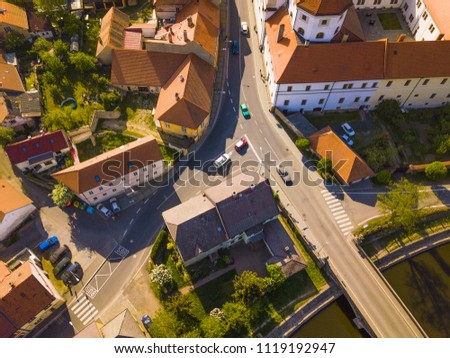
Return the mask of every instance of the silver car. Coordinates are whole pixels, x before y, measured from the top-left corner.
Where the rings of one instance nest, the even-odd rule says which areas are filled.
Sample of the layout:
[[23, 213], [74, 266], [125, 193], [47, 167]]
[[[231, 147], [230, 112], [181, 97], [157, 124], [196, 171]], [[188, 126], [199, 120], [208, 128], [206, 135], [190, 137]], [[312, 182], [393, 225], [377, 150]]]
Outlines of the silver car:
[[112, 216], [112, 212], [102, 204], [98, 204], [96, 208], [107, 217], [108, 217]]

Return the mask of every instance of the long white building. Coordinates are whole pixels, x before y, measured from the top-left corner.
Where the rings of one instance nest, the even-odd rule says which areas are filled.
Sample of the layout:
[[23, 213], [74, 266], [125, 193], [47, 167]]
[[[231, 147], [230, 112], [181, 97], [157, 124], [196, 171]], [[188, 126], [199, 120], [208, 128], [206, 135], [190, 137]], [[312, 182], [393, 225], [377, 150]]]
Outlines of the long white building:
[[[444, 23], [439, 29], [439, 34], [431, 42], [430, 33], [423, 39], [429, 41], [389, 42], [385, 39], [377, 41], [357, 41], [347, 42], [340, 32], [348, 12], [355, 11], [351, 0], [335, 0], [321, 1], [301, 0], [285, 2], [281, 1], [255, 1], [255, 10], [265, 61], [269, 91], [273, 105], [285, 111], [313, 111], [367, 108], [372, 108], [385, 99], [397, 99], [403, 107], [410, 108], [440, 106], [450, 101], [450, 41], [442, 41], [446, 36]], [[406, 15], [413, 5], [429, 13], [425, 3], [436, 3], [432, 0], [392, 2], [391, 7], [401, 7]], [[423, 36], [424, 25], [414, 25], [419, 29], [414, 36]], [[368, 1], [360, 4], [355, 0], [357, 7], [364, 7]], [[338, 36], [341, 36], [341, 42], [330, 42]], [[380, 7], [384, 0], [375, 7]], [[435, 21], [437, 29], [439, 21]], [[412, 2], [407, 6], [403, 5]]]

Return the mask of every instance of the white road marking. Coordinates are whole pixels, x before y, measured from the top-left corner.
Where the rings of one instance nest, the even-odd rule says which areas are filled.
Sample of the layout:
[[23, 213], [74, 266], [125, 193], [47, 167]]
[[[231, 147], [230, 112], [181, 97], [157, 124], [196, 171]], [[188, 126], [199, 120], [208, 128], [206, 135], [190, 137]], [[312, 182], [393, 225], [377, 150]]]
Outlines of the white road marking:
[[237, 113], [237, 111], [235, 107], [234, 106], [232, 107], [234, 112]]
[[228, 88], [228, 93], [231, 97], [231, 92]]
[[144, 205], [145, 203], [146, 205], [149, 200], [149, 198], [148, 198], [144, 201]]
[[127, 228], [123, 234], [123, 237], [125, 237], [127, 233], [128, 229]]
[[226, 84], [227, 82], [227, 87], [229, 87], [229, 82], [227, 80]]
[[345, 222], [350, 222], [350, 219], [348, 218], [344, 218], [340, 220], [337, 220], [337, 223], [340, 224], [344, 223]]
[[93, 319], [98, 312], [98, 310], [94, 307], [92, 307], [85, 315], [80, 318], [81, 321], [83, 325], [85, 325]]
[[141, 208], [139, 208], [136, 213], [136, 214], [140, 214], [139, 213], [141, 210]]
[[243, 127], [241, 123], [239, 125], [242, 130], [243, 128]]
[[230, 100], [231, 104], [233, 104], [233, 99], [231, 97]]
[[134, 219], [135, 218], [131, 219], [130, 223], [128, 224], [131, 225], [133, 223]]
[[85, 325], [93, 319], [98, 312], [97, 308], [83, 295], [79, 300], [76, 300], [71, 303], [72, 305], [70, 309], [83, 325]]
[[272, 153], [278, 160], [279, 158], [275, 151], [270, 144], [266, 138], [264, 138], [265, 141], [269, 147], [271, 151], [271, 155]]
[[342, 207], [342, 205], [338, 202], [334, 203], [330, 204], [332, 205], [328, 205], [330, 209], [333, 208], [338, 207], [338, 206]]
[[347, 233], [353, 230], [354, 226], [350, 226], [345, 228], [344, 229], [343, 227], [342, 232]]
[[330, 193], [331, 194], [327, 189], [323, 189], [322, 188], [321, 193]]
[[323, 194], [323, 196], [325, 199], [330, 197], [334, 197], [334, 194], [332, 193], [326, 193], [328, 194]]
[[342, 205], [341, 207], [338, 207], [331, 209], [331, 213], [332, 211], [333, 213], [339, 211], [339, 213], [343, 213], [346, 211], [342, 209]]
[[348, 217], [346, 213], [338, 215], [333, 214], [333, 215], [335, 218], [335, 220], [338, 220], [345, 217]]
[[334, 196], [330, 196], [332, 197], [325, 198], [325, 202], [328, 204], [332, 202], [339, 202], [339, 200]]
[[350, 222], [347, 223], [339, 225], [340, 228], [344, 228], [348, 226], [352, 226], [352, 223]]
[[260, 163], [261, 161], [262, 163], [261, 159], [257, 153], [249, 138], [247, 136], [247, 141], [249, 146], [254, 153]]

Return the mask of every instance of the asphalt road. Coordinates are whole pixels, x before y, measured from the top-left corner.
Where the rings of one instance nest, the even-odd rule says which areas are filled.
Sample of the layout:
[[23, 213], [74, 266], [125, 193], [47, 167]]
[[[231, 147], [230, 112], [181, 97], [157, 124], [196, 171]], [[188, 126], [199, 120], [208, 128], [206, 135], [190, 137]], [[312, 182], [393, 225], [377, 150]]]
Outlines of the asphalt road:
[[[290, 202], [288, 208], [298, 213], [306, 225], [304, 229], [311, 241], [320, 248], [321, 254], [328, 256], [330, 264], [348, 290], [349, 295], [364, 315], [378, 337], [413, 337], [422, 336], [386, 285], [359, 255], [348, 237], [343, 234], [323, 196], [327, 189], [316, 173], [307, 169], [300, 155], [282, 129], [268, 112], [267, 99], [259, 72], [260, 55], [254, 31], [247, 39], [239, 33], [240, 21], [247, 21], [253, 29], [253, 16], [250, 12], [251, 2], [241, 0], [230, 3], [230, 18], [231, 40], [239, 39], [240, 55], [230, 55], [226, 90], [223, 107], [216, 125], [202, 147], [190, 161], [186, 162], [175, 183], [160, 189], [151, 198], [132, 207], [121, 215], [113, 230], [108, 230], [112, 242], [120, 243], [121, 248], [112, 244], [111, 255], [103, 254], [106, 258], [90, 281], [78, 285], [74, 291], [74, 300], [68, 303], [70, 315], [76, 332], [80, 330], [96, 316], [108, 309], [141, 265], [146, 263], [151, 242], [163, 223], [161, 212], [197, 194], [205, 187], [217, 184], [225, 177], [208, 173], [209, 164], [224, 152], [230, 153], [234, 164], [228, 176], [234, 175], [243, 169], [235, 164], [244, 165], [247, 161], [255, 168], [268, 152], [276, 162], [285, 161], [292, 163], [287, 166], [296, 183], [291, 187], [284, 186], [280, 178], [272, 172], [270, 178], [276, 182], [275, 186], [287, 196]], [[239, 154], [233, 150], [234, 143], [243, 136], [247, 137], [250, 145], [246, 152]], [[239, 103], [246, 102], [252, 114], [250, 119], [244, 119], [239, 112]], [[257, 169], [263, 172], [262, 166]]]

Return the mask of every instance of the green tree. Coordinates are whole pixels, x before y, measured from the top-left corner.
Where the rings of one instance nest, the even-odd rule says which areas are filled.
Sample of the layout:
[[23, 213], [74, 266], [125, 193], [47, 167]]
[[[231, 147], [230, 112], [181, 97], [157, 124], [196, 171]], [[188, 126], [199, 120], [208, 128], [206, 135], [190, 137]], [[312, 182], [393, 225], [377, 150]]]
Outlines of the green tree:
[[317, 170], [322, 177], [324, 178], [328, 178], [332, 176], [332, 163], [331, 159], [324, 157], [320, 159], [317, 164]]
[[186, 327], [194, 328], [199, 325], [199, 320], [195, 313], [196, 308], [192, 299], [191, 295], [173, 295], [168, 301], [165, 306], [166, 310], [167, 310], [173, 313], [178, 321], [182, 322]]
[[230, 337], [234, 337], [243, 336], [251, 332], [251, 314], [250, 310], [246, 307], [244, 303], [240, 302], [227, 302], [223, 305], [222, 310], [225, 317], [224, 324], [226, 328], [226, 336]]
[[414, 229], [420, 219], [420, 214], [419, 205], [420, 199], [424, 198], [424, 194], [420, 193], [419, 186], [410, 182], [403, 177], [399, 182], [392, 185], [387, 193], [379, 194], [378, 197], [378, 202], [383, 213], [389, 216], [392, 228], [401, 228], [408, 232]]
[[65, 63], [69, 62], [68, 61], [69, 51], [69, 45], [65, 42], [60, 39], [57, 39], [57, 40], [53, 42], [52, 46], [54, 53], [55, 56]]
[[376, 106], [375, 112], [378, 118], [383, 121], [390, 123], [394, 123], [394, 125], [397, 125], [403, 121], [398, 119], [403, 116], [401, 112], [400, 105], [398, 101], [394, 99], [389, 99], [383, 101]]
[[0, 146], [4, 147], [6, 145], [12, 142], [15, 133], [13, 129], [0, 126]]
[[379, 184], [386, 185], [390, 183], [392, 178], [391, 173], [386, 169], [384, 169], [377, 173], [375, 179]]
[[41, 58], [45, 65], [45, 70], [48, 71], [52, 72], [55, 76], [55, 77], [60, 78], [64, 75], [66, 68], [65, 64], [57, 57], [53, 54], [49, 53], [42, 53], [42, 54]]
[[71, 130], [79, 127], [84, 124], [83, 122], [83, 118], [79, 115], [78, 111], [74, 113], [72, 109], [68, 107], [62, 108], [56, 108], [44, 114], [42, 121], [45, 127], [49, 131], [53, 131], [61, 129], [67, 130]]
[[96, 59], [93, 57], [86, 54], [82, 52], [78, 52], [76, 53], [70, 53], [69, 57], [70, 63], [74, 66], [77, 71], [81, 73], [90, 72], [94, 71], [96, 67], [95, 64]]
[[50, 16], [56, 16], [62, 14], [66, 8], [65, 9], [66, 4], [66, 0], [33, 0], [33, 3], [36, 10], [39, 13]]
[[42, 53], [45, 53], [51, 50], [52, 46], [52, 42], [51, 42], [44, 38], [40, 38], [39, 36], [34, 42], [31, 50], [32, 50], [33, 53], [39, 55], [40, 57]]
[[448, 169], [442, 162], [436, 161], [427, 166], [425, 170], [425, 173], [427, 177], [428, 178], [436, 181], [444, 179], [447, 175]]
[[12, 30], [7, 33], [6, 38], [6, 44], [5, 46], [6, 52], [17, 52], [23, 48], [26, 42], [25, 36], [21, 33], [17, 31], [13, 30]]
[[266, 268], [269, 274], [269, 276], [264, 279], [266, 282], [267, 287], [268, 291], [273, 291], [275, 290], [282, 285], [285, 281], [285, 277], [279, 265], [271, 264], [266, 267]]
[[77, 17], [72, 14], [65, 12], [59, 18], [56, 22], [58, 27], [60, 30], [62, 35], [68, 38], [80, 33], [82, 25], [82, 22]]
[[295, 144], [300, 151], [304, 151], [308, 149], [310, 145], [310, 143], [308, 139], [306, 138], [298, 138], [295, 143]]
[[202, 333], [202, 337], [207, 338], [220, 338], [225, 336], [227, 332], [227, 325], [224, 319], [222, 320], [216, 317], [210, 315], [205, 317], [204, 317], [200, 324], [200, 326]]
[[180, 336], [186, 329], [177, 319], [173, 313], [163, 309], [161, 309], [156, 312], [156, 316], [153, 318], [152, 323], [149, 328], [149, 331], [152, 337], [157, 338], [175, 338]]
[[66, 186], [64, 184], [58, 183], [57, 183], [49, 196], [51, 197], [54, 203], [58, 206], [62, 207], [66, 205], [72, 198], [74, 195], [72, 191]]
[[232, 296], [238, 301], [243, 302], [247, 304], [254, 302], [261, 297], [262, 297], [265, 292], [266, 288], [266, 283], [263, 278], [259, 277], [255, 272], [251, 271], [244, 271], [240, 276], [236, 276], [233, 281], [235, 291]]
[[102, 93], [101, 97], [105, 110], [113, 110], [119, 105], [121, 98], [121, 97], [118, 91], [114, 90], [110, 92], [108, 92]]

